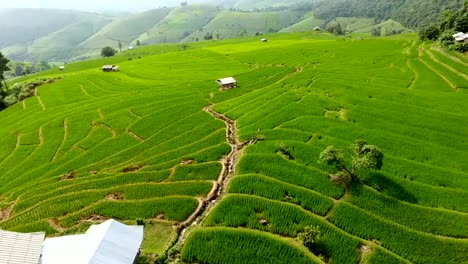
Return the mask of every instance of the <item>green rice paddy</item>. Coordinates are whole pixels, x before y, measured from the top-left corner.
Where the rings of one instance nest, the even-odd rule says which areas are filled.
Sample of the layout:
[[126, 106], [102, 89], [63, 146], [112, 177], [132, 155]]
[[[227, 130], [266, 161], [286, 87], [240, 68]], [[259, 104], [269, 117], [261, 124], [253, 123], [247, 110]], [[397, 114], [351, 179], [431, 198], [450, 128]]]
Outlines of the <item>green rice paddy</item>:
[[[466, 56], [448, 53], [428, 44], [418, 43], [412, 35], [365, 39], [339, 38], [320, 33], [267, 35], [269, 42], [263, 44], [259, 38], [197, 43], [182, 51], [177, 45], [145, 47], [110, 59], [71, 64], [62, 72], [51, 70], [40, 75], [61, 75], [62, 80], [38, 88], [37, 95], [0, 112], [0, 228], [25, 232], [46, 231], [49, 236], [78, 232], [91, 223], [113, 218], [131, 223], [139, 218], [147, 220], [147, 238], [142, 251], [149, 254], [161, 254], [175, 241], [177, 228], [193, 216], [220, 185], [219, 177], [223, 170], [223, 158], [232, 150], [226, 139], [226, 125], [203, 110], [207, 106], [235, 121], [238, 137], [243, 142], [257, 137], [258, 141], [239, 152], [235, 170], [219, 200], [207, 209], [194, 227], [188, 229], [181, 251], [181, 260], [191, 263], [468, 263], [468, 116], [467, 111], [468, 65]], [[362, 138], [382, 149], [385, 155], [382, 171], [362, 174], [362, 183], [350, 185], [349, 194], [344, 186], [331, 183], [328, 178], [329, 168], [317, 162], [319, 154], [326, 146], [348, 147], [356, 138]], [[309, 225], [321, 227], [322, 236], [318, 245], [310, 251], [294, 238]], [[233, 75], [239, 82], [239, 88], [225, 92], [219, 91], [214, 80]], [[99, 65], [109, 63], [119, 64], [121, 71], [116, 73], [102, 73]]]

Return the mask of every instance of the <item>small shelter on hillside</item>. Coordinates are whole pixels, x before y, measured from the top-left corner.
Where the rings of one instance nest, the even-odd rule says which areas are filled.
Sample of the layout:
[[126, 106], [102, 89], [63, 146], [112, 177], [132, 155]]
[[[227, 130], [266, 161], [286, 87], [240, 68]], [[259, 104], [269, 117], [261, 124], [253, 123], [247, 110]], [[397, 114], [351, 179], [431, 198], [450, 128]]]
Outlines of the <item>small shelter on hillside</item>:
[[468, 33], [466, 34], [462, 32], [459, 32], [451, 36], [455, 39], [456, 42], [468, 42]]
[[85, 234], [51, 238], [47, 238], [44, 242], [42, 253], [42, 264], [105, 264], [109, 263], [116, 264], [137, 264], [143, 239], [143, 226], [129, 226], [114, 220], [109, 220], [101, 224], [91, 226]]
[[63, 71], [65, 68], [65, 66], [61, 66], [60, 65], [59, 70]]
[[227, 90], [238, 87], [237, 86], [237, 81], [232, 77], [228, 77], [226, 78], [219, 79], [216, 81], [218, 85], [221, 90]]
[[268, 39], [264, 38], [260, 40], [262, 41], [260, 42], [268, 42]]
[[119, 70], [119, 66], [115, 65], [103, 65], [102, 68], [103, 71], [106, 72], [115, 72]]
[[0, 230], [0, 264], [39, 264], [45, 233], [41, 232], [37, 233], [19, 233]]

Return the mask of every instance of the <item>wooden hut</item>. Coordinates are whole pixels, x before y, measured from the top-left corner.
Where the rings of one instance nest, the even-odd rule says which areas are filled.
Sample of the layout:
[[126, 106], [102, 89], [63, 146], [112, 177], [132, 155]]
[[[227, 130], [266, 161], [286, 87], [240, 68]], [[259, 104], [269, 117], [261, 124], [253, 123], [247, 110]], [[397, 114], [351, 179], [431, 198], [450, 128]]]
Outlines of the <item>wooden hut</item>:
[[118, 71], [119, 67], [120, 66], [114, 65], [103, 65], [102, 68], [103, 71], [106, 72], [114, 72]]
[[229, 77], [227, 78], [219, 79], [216, 81], [218, 85], [221, 90], [227, 90], [232, 89], [237, 87], [237, 82], [233, 77]]

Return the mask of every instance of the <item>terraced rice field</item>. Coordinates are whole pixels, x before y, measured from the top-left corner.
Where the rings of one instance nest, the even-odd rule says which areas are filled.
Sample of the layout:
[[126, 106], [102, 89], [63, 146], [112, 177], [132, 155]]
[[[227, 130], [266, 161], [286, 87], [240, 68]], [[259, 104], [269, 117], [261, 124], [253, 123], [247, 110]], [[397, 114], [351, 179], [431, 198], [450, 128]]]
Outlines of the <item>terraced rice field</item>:
[[[255, 39], [200, 43], [185, 51], [172, 51], [119, 62], [120, 73], [102, 73], [93, 66], [70, 66], [73, 70], [56, 83], [38, 88], [37, 95], [0, 113], [0, 169], [0, 228], [19, 231], [45, 230], [51, 235], [77, 232], [93, 222], [112, 217], [124, 221], [146, 219], [148, 236], [155, 239], [144, 244], [144, 252], [161, 254], [184, 231], [179, 240], [182, 260], [186, 262], [211, 263], [463, 263], [468, 261], [468, 144], [467, 97], [468, 81], [466, 56], [455, 57], [435, 47], [418, 43], [408, 36], [365, 40], [341, 39], [325, 35], [280, 34], [270, 36], [267, 44]], [[346, 188], [328, 181], [329, 168], [317, 162], [319, 154], [327, 145], [348, 147], [358, 137], [382, 148], [385, 154], [383, 171], [362, 175], [363, 182]], [[308, 225], [320, 227], [323, 237], [311, 253], [294, 238]], [[239, 88], [225, 92], [218, 91], [213, 80], [233, 75], [239, 82]], [[154, 229], [164, 235], [155, 238]]]

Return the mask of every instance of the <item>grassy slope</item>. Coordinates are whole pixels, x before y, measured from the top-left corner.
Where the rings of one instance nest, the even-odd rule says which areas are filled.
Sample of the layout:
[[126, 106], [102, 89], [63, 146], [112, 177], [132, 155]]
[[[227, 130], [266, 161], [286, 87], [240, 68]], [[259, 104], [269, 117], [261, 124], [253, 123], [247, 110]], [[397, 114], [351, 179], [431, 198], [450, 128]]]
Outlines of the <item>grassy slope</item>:
[[[253, 262], [285, 262], [284, 257], [306, 263], [319, 261], [292, 238], [306, 225], [320, 226], [324, 240], [312, 252], [336, 263], [358, 263], [360, 244], [365, 244], [373, 251], [363, 259], [370, 263], [406, 263], [405, 259], [414, 263], [462, 263], [467, 260], [468, 167], [465, 162], [468, 145], [464, 139], [467, 133], [465, 72], [466, 63], [415, 42], [415, 36], [407, 35], [357, 41], [314, 32], [305, 34], [271, 34], [269, 43], [262, 43], [255, 37], [214, 42], [192, 43], [187, 51], [178, 51], [179, 45], [143, 47], [112, 58], [67, 65], [66, 71], [51, 70], [35, 76], [62, 75], [63, 79], [54, 84], [39, 88], [38, 95], [1, 112], [0, 148], [0, 208], [5, 209], [14, 204], [11, 217], [0, 222], [0, 228], [22, 231], [46, 230], [50, 234], [61, 230], [48, 221], [55, 221], [70, 232], [84, 228], [82, 220], [97, 215], [131, 221], [139, 217], [159, 223], [147, 230], [151, 243], [171, 241], [168, 225], [184, 221], [197, 205], [197, 198], [206, 196], [220, 168], [216, 161], [229, 151], [225, 144], [225, 125], [200, 110], [211, 101], [215, 104], [213, 108], [236, 121], [241, 139], [250, 139], [254, 133], [264, 140], [246, 149], [236, 171], [243, 176], [233, 178], [227, 194], [212, 211], [204, 224], [193, 232], [182, 251], [183, 259], [208, 263], [244, 263], [249, 255]], [[331, 144], [346, 148], [355, 138], [364, 138], [383, 149], [386, 156], [382, 173], [368, 175], [362, 180], [368, 187], [352, 187], [350, 197], [333, 204], [344, 194], [344, 187], [328, 182], [329, 167], [316, 163], [320, 150]], [[230, 75], [239, 79], [239, 88], [228, 92], [218, 92], [213, 80]], [[120, 64], [121, 73], [104, 74], [97, 67], [108, 63]], [[160, 253], [165, 246], [145, 244], [144, 252]], [[279, 144], [288, 148], [289, 156], [278, 154]], [[249, 249], [258, 247], [262, 254], [253, 256]], [[191, 159], [196, 164], [180, 166], [181, 161]], [[137, 166], [140, 171], [124, 172]], [[165, 232], [162, 236], [155, 235], [158, 229]], [[68, 175], [75, 179], [59, 180]], [[265, 188], [272, 183], [276, 188]]]
[[173, 10], [162, 20], [146, 32], [137, 37], [141, 42], [142, 44], [163, 43], [176, 43], [203, 27], [213, 19], [217, 15], [219, 11], [215, 6], [205, 5], [192, 5], [194, 6], [179, 7]]
[[258, 32], [278, 31], [296, 22], [301, 19], [302, 15], [300, 12], [292, 12], [288, 11], [276, 12], [250, 13], [226, 11], [222, 11], [201, 30], [195, 32], [185, 39], [187, 41], [192, 41], [197, 39], [202, 40], [206, 33], [213, 33], [215, 38], [218, 33], [220, 34], [220, 38], [234, 38], [242, 36], [251, 36]]
[[77, 49], [76, 46], [90, 37], [106, 25], [111, 22], [110, 18], [95, 16], [97, 17], [90, 17], [79, 22], [66, 27], [61, 30], [48, 35], [48, 36], [35, 40], [28, 48], [28, 52], [22, 55], [30, 60], [37, 61], [43, 60], [48, 61], [62, 61], [70, 59], [74, 54], [78, 54], [82, 52], [86, 52], [88, 50]]
[[283, 32], [299, 32], [310, 31], [314, 29], [316, 27], [320, 27], [325, 22], [322, 20], [318, 19], [314, 17], [313, 13], [309, 13], [305, 15], [303, 20], [297, 23], [282, 30], [280, 31]]
[[171, 9], [167, 8], [161, 8], [122, 18], [118, 18], [85, 41], [79, 44], [77, 48], [86, 49], [100, 49], [105, 46], [110, 46], [117, 49], [118, 47], [118, 41], [120, 40], [124, 47], [126, 47], [131, 44], [135, 46], [136, 38], [147, 31], [156, 24], [167, 16]]
[[[253, 1], [243, 0], [237, 0], [234, 5], [234, 8], [244, 9], [265, 8], [272, 7], [276, 7], [291, 6], [291, 5], [304, 3], [304, 1], [302, 0], [287, 0], [289, 1], [281, 0], [262, 0], [251, 2]], [[315, 1], [308, 1], [311, 2], [317, 2]]]
[[[3, 32], [0, 41], [0, 47], [3, 48], [15, 44], [23, 44], [35, 39], [42, 37], [61, 29], [67, 26], [78, 22], [91, 14], [85, 12], [64, 10], [46, 9], [4, 9], [0, 11], [0, 31]], [[25, 23], [25, 17], [28, 21], [32, 21], [39, 26], [31, 27], [30, 23]], [[17, 33], [21, 31], [21, 35]]]
[[410, 30], [403, 26], [399, 23], [395, 21], [390, 19], [390, 20], [385, 21], [375, 25], [368, 27], [361, 28], [356, 30], [355, 32], [360, 33], [370, 33], [375, 29], [379, 29], [382, 36], [389, 35], [393, 33], [391, 32], [396, 32], [400, 33], [402, 32], [409, 31]]

